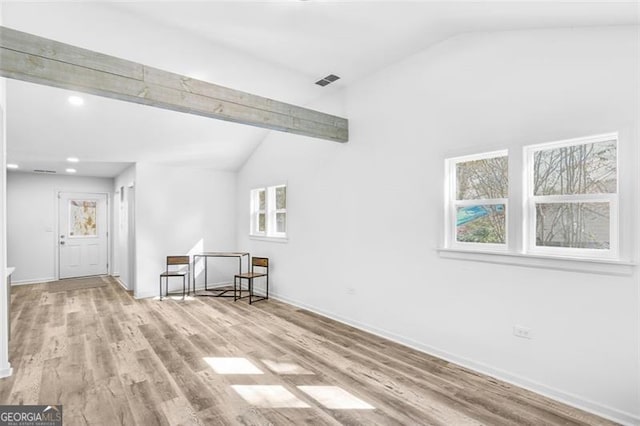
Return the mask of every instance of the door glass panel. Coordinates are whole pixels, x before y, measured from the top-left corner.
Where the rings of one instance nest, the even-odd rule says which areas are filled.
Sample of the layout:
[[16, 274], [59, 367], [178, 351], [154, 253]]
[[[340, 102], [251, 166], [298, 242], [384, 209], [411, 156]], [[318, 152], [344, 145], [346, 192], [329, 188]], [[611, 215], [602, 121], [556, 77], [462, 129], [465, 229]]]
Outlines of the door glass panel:
[[69, 238], [93, 237], [97, 237], [97, 204], [95, 200], [69, 200]]

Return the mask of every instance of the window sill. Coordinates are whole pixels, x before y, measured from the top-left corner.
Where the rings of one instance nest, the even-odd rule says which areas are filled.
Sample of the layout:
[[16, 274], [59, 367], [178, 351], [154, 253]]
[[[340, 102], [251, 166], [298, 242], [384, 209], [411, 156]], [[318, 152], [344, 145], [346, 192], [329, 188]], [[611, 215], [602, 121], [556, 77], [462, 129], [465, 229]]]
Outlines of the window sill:
[[249, 235], [249, 239], [253, 240], [269, 242], [284, 243], [288, 243], [288, 237], [271, 237], [265, 236]]
[[593, 273], [611, 275], [628, 276], [633, 274], [637, 263], [629, 261], [610, 259], [602, 259], [580, 258], [548, 256], [536, 254], [529, 254], [506, 252], [480, 251], [447, 248], [438, 248], [437, 250], [441, 258], [473, 261], [520, 266], [527, 267]]

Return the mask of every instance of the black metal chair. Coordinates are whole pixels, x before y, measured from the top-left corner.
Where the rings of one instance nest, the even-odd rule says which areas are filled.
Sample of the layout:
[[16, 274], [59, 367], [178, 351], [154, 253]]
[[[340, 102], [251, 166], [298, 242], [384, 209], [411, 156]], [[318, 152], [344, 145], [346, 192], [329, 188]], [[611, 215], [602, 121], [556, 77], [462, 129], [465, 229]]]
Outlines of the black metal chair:
[[[160, 276], [160, 300], [162, 300], [162, 279], [165, 278], [166, 284], [166, 291], [165, 296], [168, 296], [168, 286], [170, 277], [182, 277], [183, 281], [183, 300], [185, 297], [186, 287], [189, 282], [190, 268], [190, 259], [188, 255], [187, 256], [181, 255], [183, 256], [167, 256], [166, 263], [166, 269]], [[171, 269], [171, 267], [179, 267], [186, 265], [187, 269]]]
[[[262, 257], [253, 257], [251, 261], [251, 271], [244, 273], [234, 275], [234, 301], [248, 297], [249, 299], [249, 304], [259, 301], [268, 299], [269, 291], [269, 259]], [[257, 296], [258, 298], [254, 300], [254, 278], [266, 277], [266, 291], [265, 296]], [[248, 281], [248, 288], [249, 296], [242, 296], [242, 280], [245, 279]], [[255, 267], [261, 268], [262, 272], [256, 272]], [[237, 284], [239, 284], [239, 290], [240, 296], [237, 295]]]

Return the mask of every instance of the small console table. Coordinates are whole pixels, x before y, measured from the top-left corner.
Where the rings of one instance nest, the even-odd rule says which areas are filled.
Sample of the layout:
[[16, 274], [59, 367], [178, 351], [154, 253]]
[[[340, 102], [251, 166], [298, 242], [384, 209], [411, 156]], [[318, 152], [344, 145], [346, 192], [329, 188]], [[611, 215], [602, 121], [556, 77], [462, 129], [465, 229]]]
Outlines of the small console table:
[[[238, 258], [238, 263], [239, 273], [241, 274], [243, 269], [242, 266], [242, 258], [246, 256], [247, 267], [247, 271], [249, 271], [250, 255], [248, 252], [204, 252], [193, 255], [193, 286], [194, 294], [200, 296], [223, 297], [235, 297], [226, 293], [233, 292], [233, 289], [221, 288], [216, 288], [208, 289], [207, 284], [208, 286], [207, 270], [208, 258]], [[204, 291], [211, 292], [216, 292], [215, 294], [207, 293], [196, 294], [196, 266], [198, 258], [204, 258]]]

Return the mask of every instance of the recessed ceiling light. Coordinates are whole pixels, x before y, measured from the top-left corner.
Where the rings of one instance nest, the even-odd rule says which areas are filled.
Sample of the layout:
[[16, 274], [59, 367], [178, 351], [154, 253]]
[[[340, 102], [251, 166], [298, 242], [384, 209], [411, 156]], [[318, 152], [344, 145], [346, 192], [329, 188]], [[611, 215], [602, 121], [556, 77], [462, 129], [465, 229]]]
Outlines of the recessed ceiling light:
[[9, 169], [18, 169], [19, 167], [19, 165], [17, 164], [9, 163], [5, 166]]
[[67, 160], [69, 162], [75, 163], [79, 162], [79, 159], [76, 157], [68, 157]]
[[71, 168], [67, 168], [65, 171], [68, 173], [75, 173], [78, 171], [75, 169]]
[[80, 106], [84, 104], [84, 99], [78, 96], [70, 96], [68, 99], [69, 103], [76, 106]]

